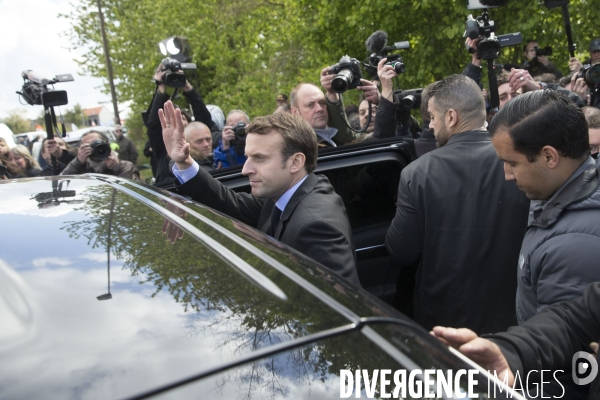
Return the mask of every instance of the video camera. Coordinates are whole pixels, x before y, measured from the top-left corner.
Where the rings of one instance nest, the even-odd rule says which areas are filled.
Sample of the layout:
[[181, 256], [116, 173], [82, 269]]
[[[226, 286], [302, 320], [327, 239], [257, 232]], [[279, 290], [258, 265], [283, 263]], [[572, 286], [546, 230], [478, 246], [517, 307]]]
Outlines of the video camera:
[[156, 82], [159, 83], [163, 83], [170, 87], [177, 88], [184, 87], [186, 82], [186, 78], [184, 74], [178, 73], [179, 71], [184, 70], [196, 70], [197, 68], [196, 63], [183, 63], [176, 60], [176, 59], [167, 57], [161, 62], [166, 71], [164, 79], [164, 82]]
[[49, 85], [53, 85], [60, 82], [67, 82], [74, 81], [72, 75], [68, 74], [57, 75], [54, 79], [48, 79], [39, 74], [38, 74], [31, 70], [26, 70], [21, 73], [24, 81], [21, 91], [15, 92], [18, 94], [30, 105], [42, 105], [46, 108], [56, 106], [64, 105], [68, 104], [67, 92], [63, 90], [55, 90], [46, 88]]
[[386, 32], [380, 30], [375, 32], [367, 39], [366, 44], [367, 50], [370, 54], [363, 64], [365, 69], [369, 75], [376, 79], [378, 78], [377, 69], [378, 65], [382, 58], [387, 58], [387, 62], [386, 65], [392, 66], [397, 74], [405, 73], [406, 69], [405, 65], [401, 56], [397, 54], [389, 54], [392, 52], [403, 49], [407, 49], [411, 46], [408, 41], [396, 42], [391, 46], [387, 46], [388, 36]]
[[360, 62], [353, 58], [351, 58], [347, 55], [342, 56], [339, 61], [339, 62], [331, 67], [330, 74], [336, 74], [331, 83], [332, 89], [337, 93], [343, 93], [350, 89], [354, 89], [361, 84], [362, 74], [360, 68]]
[[[522, 37], [520, 33], [514, 33], [496, 36], [495, 33], [495, 24], [493, 20], [490, 20], [487, 9], [485, 9], [480, 17], [474, 18], [470, 13], [465, 23], [465, 30], [464, 37], [468, 37], [473, 40], [478, 39], [477, 50], [480, 58], [486, 60], [492, 60], [499, 57], [500, 48], [522, 44]], [[467, 48], [472, 54], [475, 50], [471, 48]]]

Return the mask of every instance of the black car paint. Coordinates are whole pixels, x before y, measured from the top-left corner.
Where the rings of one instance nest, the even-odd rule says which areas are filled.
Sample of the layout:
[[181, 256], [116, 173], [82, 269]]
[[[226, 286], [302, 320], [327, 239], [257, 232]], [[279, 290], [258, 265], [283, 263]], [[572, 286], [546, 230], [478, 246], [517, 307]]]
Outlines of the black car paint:
[[[0, 182], [0, 240], [3, 250], [0, 257], [0, 360], [0, 398], [143, 398], [153, 394], [160, 398], [330, 398], [339, 396], [339, 369], [412, 368], [460, 369], [470, 367], [414, 323], [375, 298], [262, 233], [203, 206], [167, 192], [122, 179], [98, 175], [83, 176], [26, 179]], [[172, 243], [166, 234], [174, 226], [184, 234]]]

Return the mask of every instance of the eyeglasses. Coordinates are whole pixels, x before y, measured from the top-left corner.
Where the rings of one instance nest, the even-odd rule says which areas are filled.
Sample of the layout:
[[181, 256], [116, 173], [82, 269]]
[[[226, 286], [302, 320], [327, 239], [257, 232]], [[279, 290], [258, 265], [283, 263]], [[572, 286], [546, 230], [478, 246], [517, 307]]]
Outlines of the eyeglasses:
[[124, 132], [121, 130], [115, 130], [115, 132], [120, 133]]

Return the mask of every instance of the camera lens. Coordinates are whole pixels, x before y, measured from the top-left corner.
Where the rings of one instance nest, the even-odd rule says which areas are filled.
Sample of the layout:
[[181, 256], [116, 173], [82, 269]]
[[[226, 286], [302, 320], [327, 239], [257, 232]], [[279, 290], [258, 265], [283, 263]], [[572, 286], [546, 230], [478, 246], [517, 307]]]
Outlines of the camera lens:
[[408, 95], [401, 100], [401, 105], [405, 110], [409, 110], [412, 109], [415, 104], [416, 100], [416, 98], [412, 95]]
[[600, 85], [600, 64], [595, 64], [597, 65], [594, 65], [587, 71], [586, 76], [586, 82], [588, 82], [594, 85]]
[[406, 70], [406, 68], [403, 62], [397, 61], [393, 61], [395, 62], [390, 62], [385, 64], [392, 66], [394, 69], [395, 73], [399, 75], [400, 74], [404, 73]]
[[91, 141], [90, 146], [93, 150], [91, 156], [91, 158], [97, 161], [101, 161], [107, 159], [111, 153], [111, 149], [109, 144], [105, 143], [100, 140], [96, 140], [92, 142]]
[[331, 86], [334, 91], [338, 93], [343, 93], [348, 90], [349, 85], [353, 82], [354, 77], [350, 69], [344, 69], [337, 74], [332, 81]]

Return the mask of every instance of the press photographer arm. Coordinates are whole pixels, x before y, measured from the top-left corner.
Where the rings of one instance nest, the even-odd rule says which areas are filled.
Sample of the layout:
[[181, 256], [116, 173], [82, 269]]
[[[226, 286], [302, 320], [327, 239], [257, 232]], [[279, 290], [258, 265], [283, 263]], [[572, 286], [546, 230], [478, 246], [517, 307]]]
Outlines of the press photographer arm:
[[397, 75], [393, 67], [387, 64], [386, 66], [387, 58], [382, 58], [378, 64], [378, 74], [382, 87], [382, 91], [380, 103], [375, 118], [374, 131], [373, 135], [376, 139], [380, 139], [392, 137], [396, 136], [396, 112], [399, 105], [398, 101], [393, 97], [393, 80]]
[[477, 43], [479, 39], [472, 39], [467, 37], [465, 41], [465, 45], [471, 54], [472, 58], [471, 63], [466, 66], [462, 72], [462, 75], [466, 76], [472, 79], [479, 85], [481, 84], [482, 74], [481, 60], [477, 51]]

